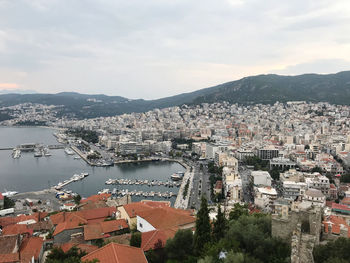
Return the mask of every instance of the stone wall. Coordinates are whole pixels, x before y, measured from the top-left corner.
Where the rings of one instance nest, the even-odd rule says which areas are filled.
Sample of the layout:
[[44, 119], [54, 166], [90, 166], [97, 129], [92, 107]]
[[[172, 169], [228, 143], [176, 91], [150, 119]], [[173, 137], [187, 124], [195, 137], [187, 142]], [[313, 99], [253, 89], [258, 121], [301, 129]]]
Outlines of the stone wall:
[[320, 235], [322, 229], [322, 225], [321, 221], [322, 217], [322, 208], [314, 207], [306, 210], [291, 211], [286, 219], [282, 219], [281, 217], [277, 216], [272, 217], [272, 237], [278, 237], [283, 239], [290, 240], [293, 233], [296, 229], [298, 223], [309, 222], [310, 234], [316, 236], [316, 244], [318, 244]]

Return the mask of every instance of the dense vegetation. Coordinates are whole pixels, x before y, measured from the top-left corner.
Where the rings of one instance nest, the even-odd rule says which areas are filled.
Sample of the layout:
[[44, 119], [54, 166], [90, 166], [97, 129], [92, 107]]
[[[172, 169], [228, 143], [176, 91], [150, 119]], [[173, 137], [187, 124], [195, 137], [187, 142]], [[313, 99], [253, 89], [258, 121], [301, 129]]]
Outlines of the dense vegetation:
[[46, 262], [49, 263], [76, 263], [81, 262], [80, 258], [87, 254], [86, 252], [82, 251], [75, 247], [73, 247], [65, 253], [61, 248], [55, 247], [54, 247], [51, 252], [47, 257]]
[[294, 76], [264, 75], [253, 76], [192, 92], [155, 100], [130, 100], [119, 96], [89, 95], [74, 93], [42, 94], [10, 94], [0, 95], [0, 106], [10, 106], [28, 102], [50, 105], [56, 105], [58, 110], [58, 116], [64, 116], [75, 117], [80, 119], [87, 118], [93, 118], [101, 116], [112, 116], [125, 113], [136, 112], [144, 112], [156, 108], [163, 108], [187, 104], [199, 104], [204, 102], [209, 103], [227, 101], [232, 103], [247, 104], [261, 103], [264, 104], [274, 104], [276, 101], [283, 102], [294, 100], [301, 100], [315, 102], [324, 101], [336, 104], [342, 104], [349, 105], [350, 101], [350, 71], [326, 75], [309, 74]]
[[4, 209], [6, 209], [11, 208], [15, 206], [15, 202], [11, 199], [6, 196], [4, 198]]
[[87, 142], [92, 143], [97, 143], [98, 141], [98, 133], [95, 131], [80, 129], [71, 129], [66, 132], [66, 133], [72, 136], [74, 136], [78, 138], [80, 138]]
[[350, 239], [341, 237], [334, 241], [330, 241], [325, 245], [319, 245], [315, 247], [313, 252], [315, 263], [342, 263], [349, 262], [350, 256]]
[[170, 263], [181, 262], [223, 263], [234, 262], [241, 263], [245, 262], [254, 263], [260, 263], [267, 262], [271, 263], [288, 262], [290, 257], [290, 248], [288, 243], [271, 236], [271, 219], [268, 215], [260, 214], [255, 214], [249, 215], [246, 208], [238, 204], [233, 210], [229, 220], [225, 219], [219, 205], [217, 218], [211, 225], [208, 215], [208, 209], [206, 201], [203, 197], [200, 209], [197, 214], [196, 229], [194, 235], [191, 230], [179, 230], [174, 237], [166, 242], [165, 249], [158, 249], [147, 253], [147, 258], [150, 263], [166, 262]]

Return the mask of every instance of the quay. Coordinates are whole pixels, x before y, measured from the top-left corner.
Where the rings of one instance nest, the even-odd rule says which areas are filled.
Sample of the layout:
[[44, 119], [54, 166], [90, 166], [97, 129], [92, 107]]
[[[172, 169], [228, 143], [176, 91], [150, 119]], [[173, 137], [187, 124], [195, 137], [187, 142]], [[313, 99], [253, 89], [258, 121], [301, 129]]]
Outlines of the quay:
[[76, 147], [77, 146], [72, 145], [70, 146], [73, 151], [77, 154], [86, 162], [91, 166], [95, 166], [95, 164], [89, 160], [88, 160], [87, 156]]
[[80, 175], [76, 174], [74, 175], [69, 179], [62, 182], [60, 182], [55, 186], [53, 186], [54, 189], [59, 190], [66, 186], [67, 185], [73, 182], [75, 182], [79, 180], [81, 180], [88, 176], [88, 173], [81, 173]]

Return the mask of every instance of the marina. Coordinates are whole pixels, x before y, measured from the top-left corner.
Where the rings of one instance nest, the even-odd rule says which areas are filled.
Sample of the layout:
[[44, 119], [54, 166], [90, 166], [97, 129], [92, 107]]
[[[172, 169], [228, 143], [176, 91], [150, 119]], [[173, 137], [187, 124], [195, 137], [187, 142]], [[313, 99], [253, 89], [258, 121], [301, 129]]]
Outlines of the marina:
[[[97, 192], [109, 187], [112, 193], [114, 187], [119, 189], [118, 196], [123, 193], [120, 191], [123, 189], [133, 193], [132, 198], [133, 201], [140, 201], [146, 197], [142, 194], [136, 194], [138, 191], [147, 192], [147, 199], [156, 200], [164, 200], [164, 196], [155, 193], [162, 193], [170, 192], [177, 193], [179, 188], [176, 184], [169, 188], [170, 183], [180, 184], [181, 181], [172, 181], [170, 176], [185, 169], [178, 162], [170, 161], [134, 162], [105, 167], [91, 166], [85, 162], [83, 158], [78, 154], [70, 155], [66, 154], [64, 150], [67, 146], [62, 147], [58, 149], [50, 149], [49, 145], [57, 145], [57, 141], [53, 134], [55, 130], [46, 128], [30, 127], [21, 128], [13, 127], [0, 127], [0, 136], [8, 139], [0, 142], [0, 147], [10, 147], [14, 145], [26, 144], [26, 142], [39, 142], [47, 148], [52, 156], [46, 158], [45, 154], [40, 157], [33, 157], [35, 151], [17, 151], [20, 157], [16, 159], [12, 158], [16, 152], [11, 147], [11, 151], [0, 151], [0, 157], [2, 170], [0, 172], [1, 192], [4, 188], [21, 193], [51, 189], [55, 191], [59, 191], [67, 190], [85, 197], [97, 194]], [[65, 181], [70, 180], [74, 174], [79, 174], [83, 171], [89, 173], [89, 176], [77, 181], [70, 181], [67, 185]], [[108, 185], [104, 184], [110, 179], [117, 180], [132, 180], [132, 184], [122, 184]], [[173, 204], [176, 198], [173, 194], [168, 200]], [[61, 182], [65, 184], [60, 186], [60, 190], [53, 188]], [[139, 181], [145, 181], [146, 179], [149, 183], [153, 181], [150, 186]], [[17, 139], [22, 137], [22, 142]], [[169, 184], [165, 184], [168, 180]], [[134, 180], [139, 180], [138, 183]]]
[[107, 185], [145, 185], [150, 187], [153, 186], [161, 186], [170, 187], [180, 187], [181, 183], [179, 182], [166, 181], [152, 180], [150, 181], [146, 179], [147, 180], [129, 179], [109, 179], [104, 183]]
[[123, 189], [117, 190], [119, 189], [115, 188], [112, 190], [106, 188], [98, 192], [98, 194], [104, 194], [109, 193], [107, 194], [112, 194], [112, 196], [119, 196], [119, 197], [127, 195], [133, 196], [146, 197], [152, 197], [167, 198], [176, 197], [177, 195], [177, 193], [170, 192], [168, 191], [164, 192], [148, 191], [139, 191], [135, 190], [129, 191], [129, 189]]

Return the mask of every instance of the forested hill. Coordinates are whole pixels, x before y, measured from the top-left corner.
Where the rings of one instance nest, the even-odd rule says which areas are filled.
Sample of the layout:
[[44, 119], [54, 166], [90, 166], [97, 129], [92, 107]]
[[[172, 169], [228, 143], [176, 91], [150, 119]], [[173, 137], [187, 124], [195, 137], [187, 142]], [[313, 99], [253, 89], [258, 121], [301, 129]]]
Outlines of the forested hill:
[[228, 101], [232, 103], [247, 104], [263, 103], [264, 104], [272, 104], [278, 101], [283, 102], [297, 100], [316, 102], [322, 101], [337, 104], [350, 104], [350, 71], [346, 71], [335, 74], [322, 75], [316, 74], [307, 74], [295, 76], [282, 76], [273, 74], [253, 76], [192, 92], [155, 100], [142, 100], [144, 99], [132, 100], [118, 96], [94, 95], [88, 95], [70, 92], [54, 94], [10, 94], [0, 95], [0, 107], [14, 105], [27, 102], [51, 105], [62, 105], [61, 115], [73, 115], [79, 118], [89, 118], [103, 116], [111, 116], [125, 113], [136, 112], [142, 112], [157, 108], [162, 108], [185, 104], [197, 104], [205, 102], [210, 103], [224, 101]]

